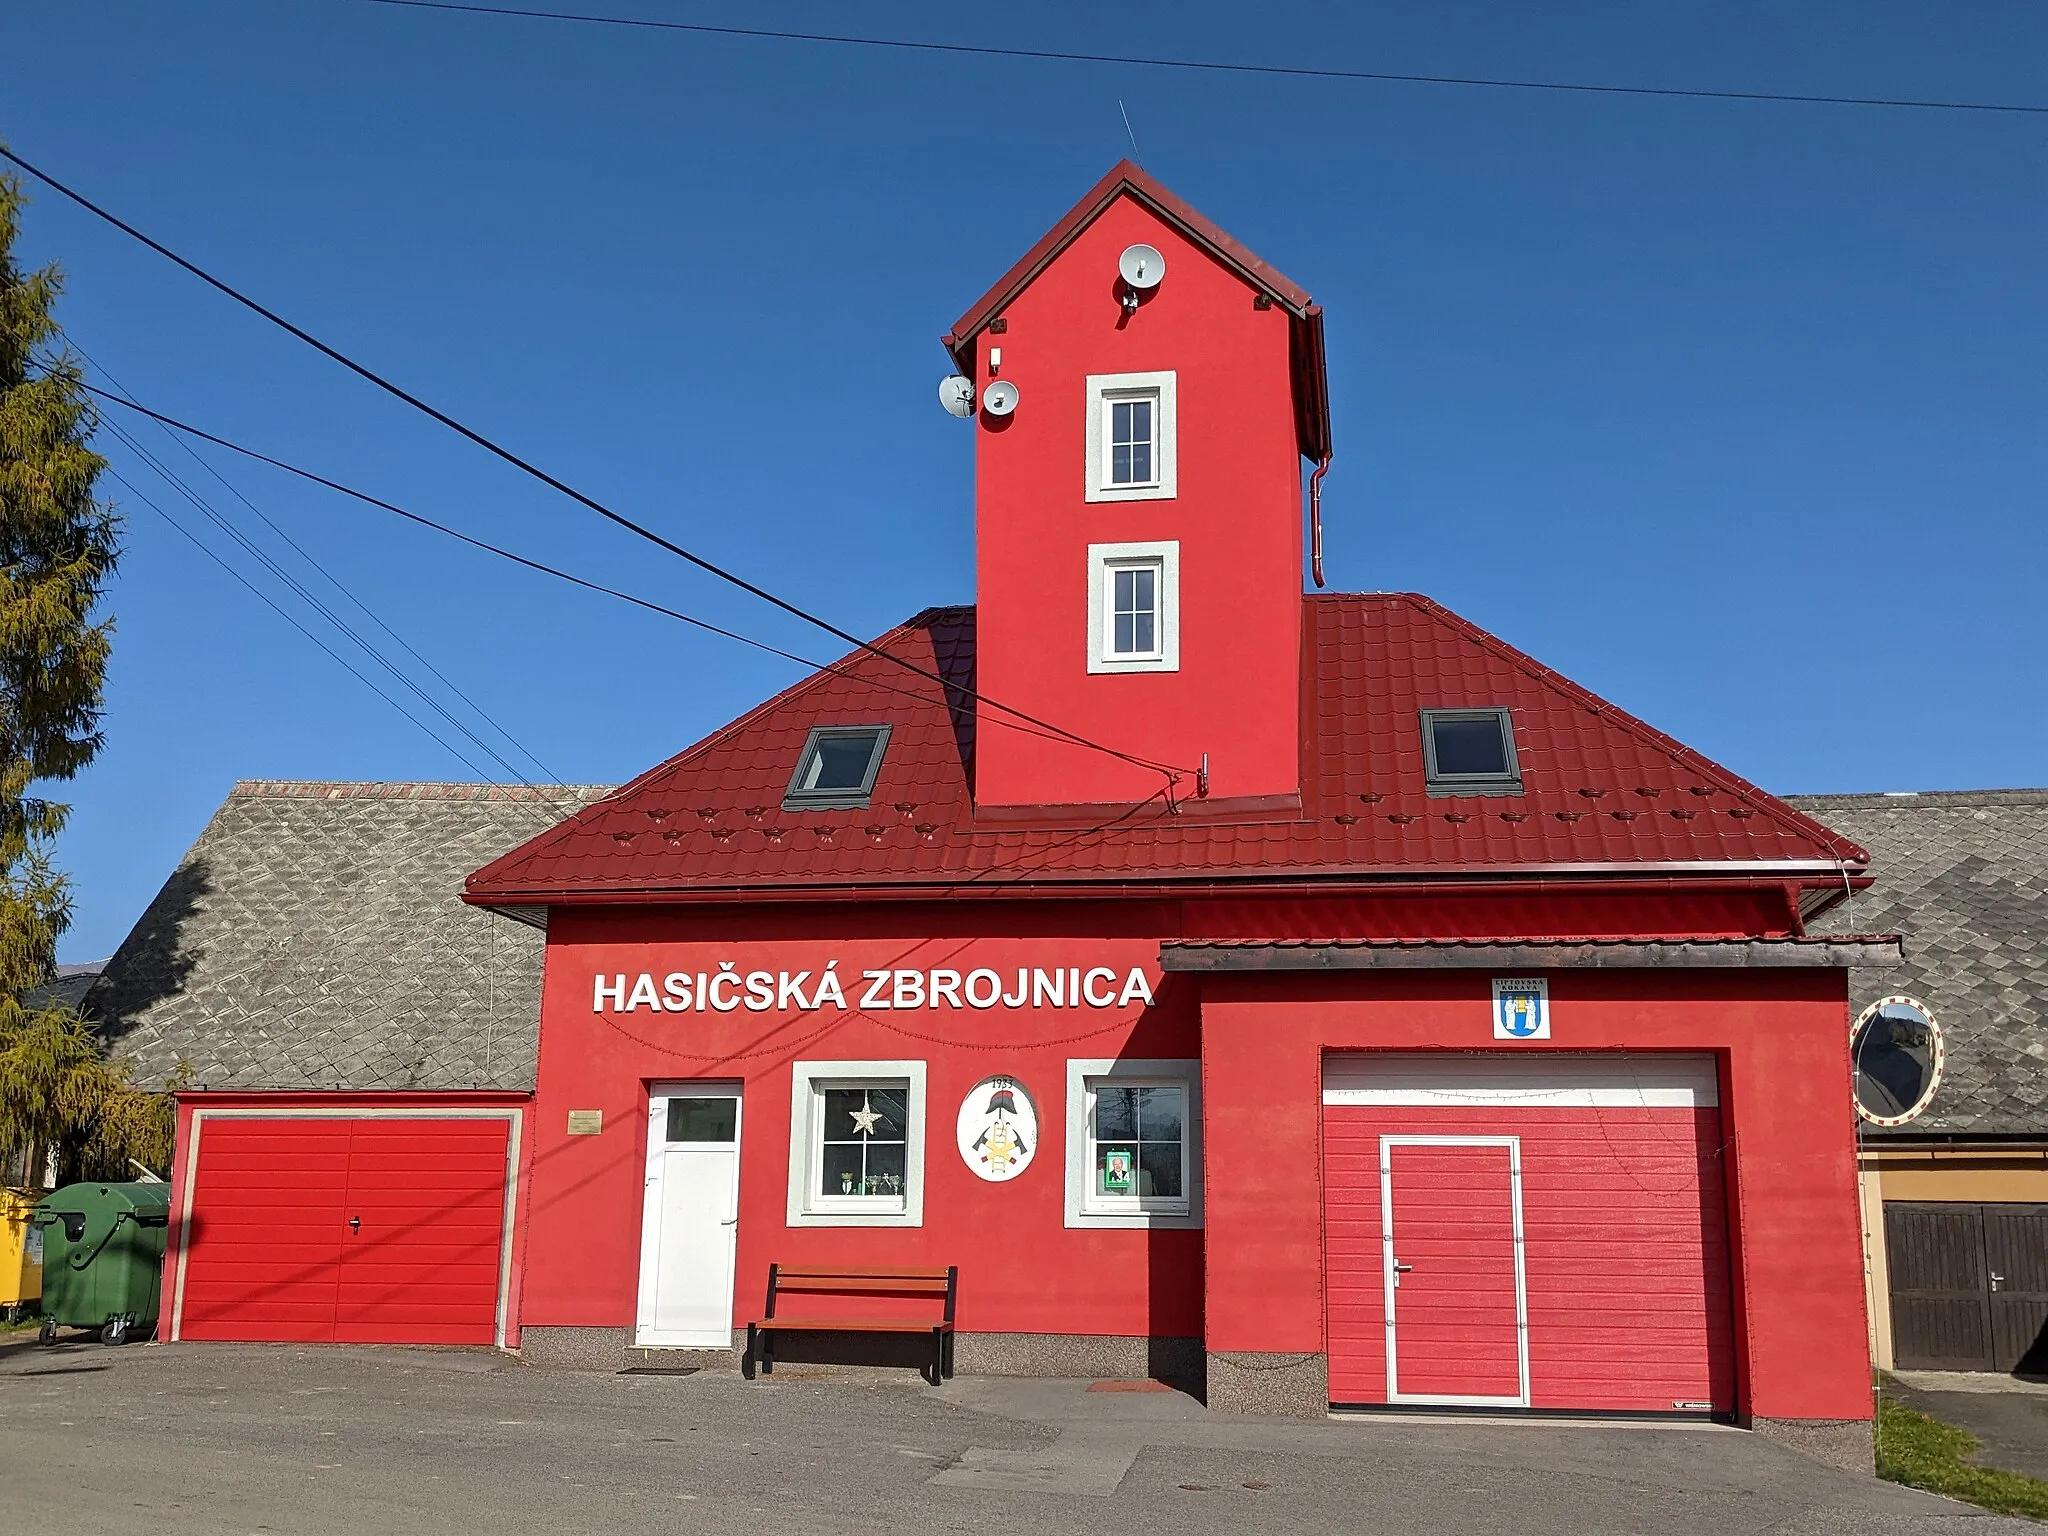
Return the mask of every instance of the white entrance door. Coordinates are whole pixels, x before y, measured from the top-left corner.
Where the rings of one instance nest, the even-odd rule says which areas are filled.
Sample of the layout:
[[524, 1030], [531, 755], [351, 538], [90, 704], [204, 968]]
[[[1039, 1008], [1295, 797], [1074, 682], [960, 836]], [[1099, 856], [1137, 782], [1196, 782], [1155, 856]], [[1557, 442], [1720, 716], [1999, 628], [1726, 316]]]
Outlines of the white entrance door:
[[735, 1085], [677, 1083], [655, 1086], [650, 1095], [647, 1164], [636, 1344], [653, 1347], [731, 1347], [738, 1197], [740, 1089]]

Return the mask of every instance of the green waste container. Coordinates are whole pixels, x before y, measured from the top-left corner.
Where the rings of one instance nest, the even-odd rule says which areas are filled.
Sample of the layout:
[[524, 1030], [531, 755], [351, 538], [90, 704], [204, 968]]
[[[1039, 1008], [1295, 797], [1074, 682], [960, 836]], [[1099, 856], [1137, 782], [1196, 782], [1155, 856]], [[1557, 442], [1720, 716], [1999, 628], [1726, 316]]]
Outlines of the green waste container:
[[108, 1345], [150, 1335], [158, 1318], [161, 1270], [168, 1226], [169, 1186], [161, 1182], [77, 1183], [52, 1192], [38, 1203], [33, 1221], [44, 1237], [42, 1343], [54, 1342], [59, 1327], [96, 1329]]

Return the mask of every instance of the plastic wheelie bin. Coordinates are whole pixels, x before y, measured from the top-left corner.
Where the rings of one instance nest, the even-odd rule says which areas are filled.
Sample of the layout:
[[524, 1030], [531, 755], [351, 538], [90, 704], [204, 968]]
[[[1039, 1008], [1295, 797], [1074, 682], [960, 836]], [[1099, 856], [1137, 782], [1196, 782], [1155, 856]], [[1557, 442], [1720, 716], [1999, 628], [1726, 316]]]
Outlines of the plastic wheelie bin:
[[32, 1224], [39, 1192], [0, 1187], [0, 1312], [12, 1323], [41, 1296], [42, 1232]]
[[158, 1317], [161, 1269], [168, 1227], [169, 1185], [161, 1183], [78, 1183], [50, 1193], [37, 1205], [33, 1220], [44, 1239], [42, 1343], [53, 1343], [60, 1327], [98, 1329], [104, 1343], [117, 1344], [151, 1335]]

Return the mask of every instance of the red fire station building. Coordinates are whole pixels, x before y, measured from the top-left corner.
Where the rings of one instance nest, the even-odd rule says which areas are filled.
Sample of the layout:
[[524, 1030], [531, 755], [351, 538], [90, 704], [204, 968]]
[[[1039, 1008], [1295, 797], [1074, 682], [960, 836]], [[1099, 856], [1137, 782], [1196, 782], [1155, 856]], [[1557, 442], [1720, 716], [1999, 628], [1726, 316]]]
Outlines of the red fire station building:
[[[476, 872], [463, 899], [547, 930], [536, 1090], [527, 1097], [349, 1095], [272, 1103], [266, 1137], [365, 1135], [365, 1167], [467, 1197], [479, 1228], [466, 1292], [450, 1267], [414, 1277], [448, 1298], [407, 1336], [495, 1339], [541, 1359], [616, 1364], [630, 1349], [726, 1350], [759, 1309], [770, 1265], [958, 1266], [957, 1363], [961, 1371], [1193, 1377], [1221, 1408], [1304, 1414], [1353, 1405], [1723, 1415], [1867, 1468], [1870, 1411], [1848, 1053], [1845, 968], [1895, 958], [1895, 940], [1808, 935], [1807, 921], [1868, 881], [1862, 849], [1420, 595], [1308, 593], [1315, 476], [1331, 455], [1321, 310], [1306, 293], [1130, 163], [1115, 168], [952, 327], [950, 406], [975, 419], [978, 604], [924, 612]], [[227, 1272], [201, 1274], [208, 1157], [189, 1095], [180, 1170], [186, 1298]]]

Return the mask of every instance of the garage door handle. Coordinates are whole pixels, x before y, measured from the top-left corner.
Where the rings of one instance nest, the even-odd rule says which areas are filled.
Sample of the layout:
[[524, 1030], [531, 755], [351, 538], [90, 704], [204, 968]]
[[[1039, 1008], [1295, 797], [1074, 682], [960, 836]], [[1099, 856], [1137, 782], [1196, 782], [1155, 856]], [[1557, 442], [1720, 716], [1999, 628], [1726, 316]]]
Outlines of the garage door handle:
[[1991, 1288], [1995, 1293], [2005, 1281], [2006, 1277], [1993, 1271], [1990, 1275]]
[[349, 1219], [348, 1224], [353, 1232], [359, 1231], [361, 1223], [360, 1216], [353, 1216]]
[[1412, 1271], [1414, 1267], [1412, 1264], [1397, 1263], [1393, 1265], [1394, 1272], [1398, 1274]]

